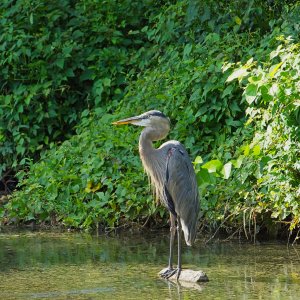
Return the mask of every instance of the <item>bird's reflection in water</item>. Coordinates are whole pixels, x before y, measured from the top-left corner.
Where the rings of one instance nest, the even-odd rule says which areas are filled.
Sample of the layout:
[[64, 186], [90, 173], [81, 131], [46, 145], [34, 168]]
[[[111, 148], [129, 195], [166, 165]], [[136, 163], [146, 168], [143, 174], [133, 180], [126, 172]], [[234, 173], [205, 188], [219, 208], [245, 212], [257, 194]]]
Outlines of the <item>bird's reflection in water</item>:
[[174, 281], [163, 279], [161, 279], [165, 281], [169, 291], [169, 299], [176, 300], [174, 299], [179, 300], [184, 299], [184, 292], [187, 290], [191, 289], [195, 291], [201, 292], [203, 291], [205, 287], [205, 283], [199, 283], [182, 281], [178, 281], [174, 280]]

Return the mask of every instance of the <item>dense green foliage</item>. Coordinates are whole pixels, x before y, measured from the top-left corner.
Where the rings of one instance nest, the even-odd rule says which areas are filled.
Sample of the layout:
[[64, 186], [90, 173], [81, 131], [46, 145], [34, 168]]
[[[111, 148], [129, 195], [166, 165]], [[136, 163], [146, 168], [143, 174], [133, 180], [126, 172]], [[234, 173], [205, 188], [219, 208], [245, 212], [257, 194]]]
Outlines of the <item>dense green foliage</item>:
[[[299, 63], [299, 43], [295, 44], [281, 36], [277, 39], [279, 46], [269, 54], [267, 61], [259, 65], [251, 59], [244, 65], [239, 65], [226, 81], [238, 79], [242, 87], [244, 87], [243, 98], [248, 105], [247, 112], [247, 121], [245, 125], [245, 130], [253, 132], [253, 137], [246, 142], [235, 152], [234, 159], [229, 161], [223, 166], [220, 160], [211, 161], [198, 168], [199, 181], [204, 189], [211, 183], [215, 183], [207, 187], [206, 204], [207, 213], [215, 220], [224, 220], [227, 216], [236, 222], [239, 216], [243, 218], [243, 224], [248, 217], [254, 223], [260, 223], [254, 230], [259, 231], [262, 224], [275, 235], [278, 230], [269, 218], [285, 221], [291, 230], [299, 226], [300, 218], [299, 202], [300, 190], [300, 166], [299, 162], [300, 154], [300, 135], [299, 126], [300, 122], [299, 81], [300, 72]], [[230, 175], [233, 168], [233, 176]]]
[[0, 25], [0, 83], [1, 87], [0, 98], [0, 177], [4, 171], [15, 170], [27, 164], [26, 158], [38, 158], [41, 150], [49, 148], [55, 142], [64, 140], [74, 133], [72, 129], [77, 123], [84, 109], [106, 105], [110, 105], [121, 98], [126, 84], [126, 74], [143, 68], [147, 60], [143, 55], [143, 50], [147, 43], [145, 34], [137, 31], [149, 9], [154, 12], [155, 8], [153, 1], [83, 1], [62, 0], [58, 1], [21, 1], [3, 0], [0, 5], [1, 20]]
[[[290, 229], [296, 228], [300, 223], [299, 194], [300, 169], [299, 160], [299, 74], [299, 27], [295, 21], [299, 13], [300, 5], [288, 6], [280, 2], [249, 1], [228, 3], [208, 1], [180, 1], [163, 5], [158, 8], [136, 4], [139, 9], [148, 9], [144, 23], [137, 25], [130, 9], [125, 13], [115, 7], [114, 13], [121, 18], [106, 18], [104, 24], [114, 24], [118, 29], [122, 23], [121, 14], [129, 18], [125, 23], [136, 26], [134, 31], [127, 31], [119, 40], [123, 46], [124, 60], [114, 61], [115, 52], [111, 50], [100, 56], [79, 52], [78, 59], [87, 65], [83, 72], [73, 77], [74, 84], [62, 93], [66, 98], [75, 93], [94, 105], [81, 105], [76, 112], [81, 112], [81, 122], [77, 129], [77, 134], [61, 145], [48, 151], [39, 163], [31, 164], [29, 172], [19, 172], [21, 190], [13, 194], [7, 205], [0, 210], [4, 221], [10, 220], [61, 223], [70, 226], [88, 228], [102, 224], [111, 226], [130, 221], [142, 221], [151, 216], [157, 220], [165, 215], [163, 209], [155, 207], [138, 157], [137, 146], [139, 128], [112, 128], [111, 121], [143, 112], [149, 109], [159, 109], [169, 116], [172, 122], [170, 137], [180, 140], [187, 148], [195, 164], [201, 197], [202, 221], [211, 229], [220, 225], [244, 229], [245, 235], [264, 229], [277, 233], [278, 221], [288, 224]], [[107, 30], [97, 31], [98, 36], [91, 37], [90, 50], [96, 47], [93, 40], [107, 34]], [[72, 53], [69, 58], [70, 68], [77, 68], [76, 56]], [[94, 16], [90, 23], [96, 22], [99, 11], [95, 9], [89, 12]], [[87, 72], [91, 77], [87, 78], [88, 84], [80, 77]], [[103, 63], [103, 56], [112, 61], [109, 66]], [[59, 71], [64, 72], [68, 69], [63, 63]], [[124, 7], [136, 9], [124, 1]], [[103, 8], [102, 15], [112, 16]], [[48, 134], [40, 134], [39, 138], [47, 138]], [[125, 44], [129, 35], [132, 43]], [[51, 94], [56, 100], [58, 94]], [[112, 70], [117, 65], [118, 72]], [[102, 108], [91, 109], [95, 105]], [[57, 116], [52, 119], [57, 123]]]
[[[15, 217], [28, 221], [35, 220], [42, 222], [49, 222], [54, 225], [60, 223], [70, 226], [87, 228], [93, 225], [107, 224], [111, 226], [122, 223], [122, 219], [135, 220], [139, 214], [145, 217], [151, 208], [155, 209], [144, 179], [135, 145], [128, 147], [127, 139], [135, 140], [137, 135], [127, 129], [116, 131], [111, 127], [112, 116], [106, 115], [100, 118], [101, 111], [93, 117], [100, 119], [92, 122], [85, 118], [85, 126], [81, 127], [78, 135], [65, 142], [57, 149], [50, 150], [45, 158], [39, 163], [33, 165], [30, 171], [32, 175], [26, 181], [24, 190], [17, 193], [8, 204], [11, 219]], [[136, 176], [137, 169], [141, 176]]]

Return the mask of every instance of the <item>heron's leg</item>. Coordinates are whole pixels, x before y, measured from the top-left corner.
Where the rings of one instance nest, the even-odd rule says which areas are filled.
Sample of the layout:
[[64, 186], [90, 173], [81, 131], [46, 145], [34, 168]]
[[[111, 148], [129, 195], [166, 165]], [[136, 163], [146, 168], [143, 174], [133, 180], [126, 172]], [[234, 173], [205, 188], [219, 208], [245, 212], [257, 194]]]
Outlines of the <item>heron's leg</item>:
[[178, 257], [177, 274], [177, 279], [178, 281], [181, 271], [182, 267], [181, 256], [181, 233], [182, 231], [180, 219], [181, 218], [177, 217], [177, 229], [178, 245]]
[[168, 269], [171, 270], [173, 269], [173, 264], [172, 266], [173, 260], [173, 255], [174, 241], [176, 230], [175, 220], [175, 216], [171, 213], [170, 214], [170, 245], [169, 262]]
[[173, 255], [174, 241], [176, 230], [176, 223], [175, 225], [176, 218], [171, 212], [170, 214], [170, 243], [169, 262], [167, 270], [161, 275], [161, 276], [167, 279], [168, 278], [175, 274], [177, 272], [176, 268], [174, 271], [173, 266]]

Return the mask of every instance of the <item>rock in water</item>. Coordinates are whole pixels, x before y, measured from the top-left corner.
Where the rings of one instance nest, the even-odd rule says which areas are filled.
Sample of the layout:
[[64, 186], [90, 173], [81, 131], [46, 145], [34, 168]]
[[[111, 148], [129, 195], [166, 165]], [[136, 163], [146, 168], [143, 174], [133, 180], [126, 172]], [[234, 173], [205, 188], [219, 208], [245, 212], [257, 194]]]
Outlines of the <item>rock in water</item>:
[[[192, 282], [196, 283], [197, 282], [205, 282], [209, 281], [208, 277], [207, 277], [206, 273], [201, 270], [196, 271], [189, 269], [182, 269], [180, 274], [179, 281]], [[169, 278], [167, 279], [171, 280], [177, 280], [177, 275], [176, 273]], [[165, 268], [159, 272], [160, 277], [165, 271], [166, 273], [167, 268]]]

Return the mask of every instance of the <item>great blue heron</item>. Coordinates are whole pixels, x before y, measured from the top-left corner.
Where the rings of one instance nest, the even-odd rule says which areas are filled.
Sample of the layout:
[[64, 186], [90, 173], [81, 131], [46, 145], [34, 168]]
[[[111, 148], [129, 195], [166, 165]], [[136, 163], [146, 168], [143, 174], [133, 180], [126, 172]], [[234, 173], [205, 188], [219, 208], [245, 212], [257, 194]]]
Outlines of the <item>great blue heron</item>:
[[[184, 147], [180, 142], [173, 140], [164, 143], [158, 149], [154, 148], [152, 142], [164, 139], [167, 135], [170, 129], [170, 120], [161, 112], [156, 110], [152, 110], [140, 115], [114, 122], [115, 125], [127, 124], [131, 124], [145, 127], [141, 133], [139, 141], [139, 153], [145, 170], [157, 195], [170, 212], [170, 247], [169, 262], [167, 270], [162, 276], [168, 278], [175, 274], [179, 278], [182, 266], [181, 261], [181, 229], [184, 233], [185, 241], [188, 246], [192, 245], [196, 236], [199, 207], [199, 200], [198, 191], [195, 173], [192, 164]], [[177, 221], [178, 251], [178, 264], [174, 270], [172, 264], [174, 239], [176, 231], [176, 219]]]

